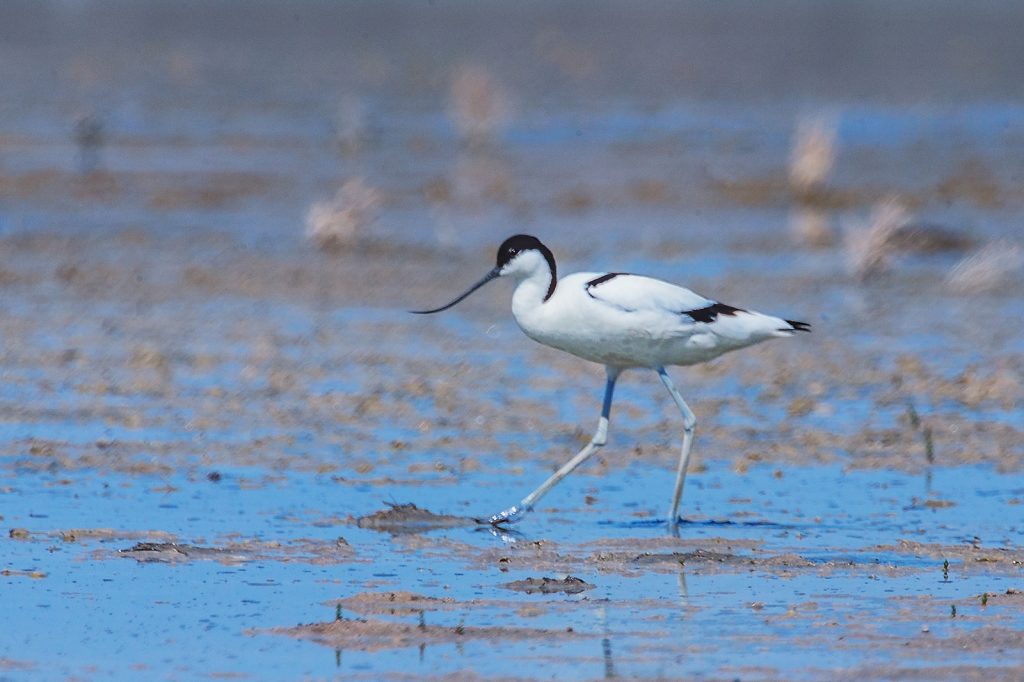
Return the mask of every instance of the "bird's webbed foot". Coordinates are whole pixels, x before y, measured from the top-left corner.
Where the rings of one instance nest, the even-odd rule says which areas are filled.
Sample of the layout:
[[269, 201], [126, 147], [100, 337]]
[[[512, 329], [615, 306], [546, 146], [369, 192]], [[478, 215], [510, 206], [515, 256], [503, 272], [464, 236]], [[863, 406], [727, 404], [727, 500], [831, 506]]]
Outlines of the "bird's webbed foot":
[[516, 523], [524, 517], [529, 510], [527, 507], [516, 505], [502, 511], [490, 517], [489, 523], [494, 526], [508, 525]]

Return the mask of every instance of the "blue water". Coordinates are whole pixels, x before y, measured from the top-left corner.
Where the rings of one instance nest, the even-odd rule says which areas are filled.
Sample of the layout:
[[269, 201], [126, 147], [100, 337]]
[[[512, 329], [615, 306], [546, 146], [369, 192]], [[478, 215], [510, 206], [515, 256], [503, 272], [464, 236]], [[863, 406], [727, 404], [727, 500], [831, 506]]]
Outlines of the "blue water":
[[[125, 477], [85, 471], [62, 477], [17, 471], [1, 480], [0, 512], [6, 527], [28, 529], [30, 540], [4, 540], [4, 568], [44, 572], [46, 577], [7, 576], [0, 583], [6, 615], [0, 656], [34, 663], [30, 675], [130, 678], [138, 668], [163, 677], [237, 672], [263, 678], [411, 672], [439, 675], [471, 666], [490, 675], [531, 675], [575, 679], [600, 677], [609, 661], [601, 640], [611, 643], [611, 663], [619, 675], [705, 675], [739, 666], [734, 652], [764, 637], [786, 637], [786, 648], [756, 646], [758, 664], [798, 677], [817, 667], [835, 669], [878, 659], [860, 630], [844, 631], [846, 621], [871, 624], [887, 637], [912, 637], [927, 623], [936, 638], [993, 621], [1024, 627], [1020, 613], [1004, 607], [960, 605], [961, 620], [949, 619], [949, 602], [1020, 585], [1016, 569], [979, 571], [954, 559], [943, 581], [942, 560], [899, 549], [900, 539], [958, 546], [977, 541], [992, 551], [1021, 545], [1024, 525], [1015, 522], [1009, 501], [1024, 495], [1024, 477], [975, 466], [936, 470], [928, 476], [814, 467], [758, 467], [738, 476], [722, 463], [690, 478], [681, 533], [686, 546], [649, 551], [723, 551], [755, 557], [794, 553], [817, 564], [841, 562], [831, 570], [701, 565], [671, 569], [671, 563], [629, 565], [623, 575], [582, 559], [631, 539], [658, 538], [666, 532], [658, 519], [668, 498], [672, 473], [637, 462], [598, 478], [584, 470], [566, 480], [507, 538], [473, 527], [432, 531], [424, 543], [352, 526], [343, 519], [383, 509], [385, 502], [412, 502], [438, 513], [473, 516], [491, 512], [528, 490], [546, 473], [530, 465], [519, 475], [490, 476], [485, 472], [384, 485], [299, 473], [263, 477], [246, 468], [221, 470], [217, 484], [200, 474]], [[368, 590], [400, 590], [483, 603], [425, 615], [431, 625], [566, 627], [594, 636], [564, 641], [463, 642], [369, 652], [347, 650], [339, 653], [264, 630], [335, 618], [332, 601]], [[173, 565], [142, 563], [117, 555], [135, 539], [62, 541], [57, 532], [76, 528], [169, 532], [181, 542], [217, 547], [238, 539], [268, 543], [240, 563], [197, 560]], [[535, 541], [553, 544], [577, 576], [597, 586], [579, 595], [522, 595], [500, 585], [539, 572], [478, 563], [487, 551], [505, 548], [518, 562], [520, 549]], [[302, 547], [330, 547], [340, 535], [354, 554], [322, 563]], [[840, 651], [822, 649], [821, 619], [847, 638]], [[890, 616], [902, 601], [929, 596], [911, 622]], [[516, 612], [524, 603], [545, 605], [542, 615], [524, 618]], [[925, 498], [949, 500], [956, 506], [934, 509], [920, 505]], [[960, 662], [986, 664], [984, 657], [965, 654]]]

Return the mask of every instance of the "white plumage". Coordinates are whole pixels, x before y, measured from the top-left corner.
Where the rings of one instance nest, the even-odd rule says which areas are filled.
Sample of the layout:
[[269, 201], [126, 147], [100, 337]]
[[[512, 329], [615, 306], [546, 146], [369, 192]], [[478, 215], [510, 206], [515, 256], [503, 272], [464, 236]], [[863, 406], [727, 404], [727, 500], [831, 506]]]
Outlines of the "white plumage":
[[474, 286], [446, 306], [417, 313], [434, 313], [450, 308], [495, 277], [513, 277], [518, 283], [512, 298], [512, 312], [520, 328], [533, 340], [605, 366], [608, 377], [602, 414], [596, 434], [587, 447], [520, 503], [489, 518], [495, 524], [517, 520], [548, 490], [605, 443], [615, 381], [623, 369], [648, 368], [657, 371], [684, 417], [684, 439], [669, 519], [672, 529], [678, 522], [678, 511], [696, 420], [664, 369], [671, 365], [690, 365], [711, 360], [719, 355], [772, 338], [790, 336], [797, 331], [809, 331], [809, 324], [740, 309], [713, 301], [684, 288], [652, 278], [624, 273], [575, 273], [559, 279], [553, 253], [537, 239], [527, 235], [517, 235], [506, 240], [499, 249], [496, 267]]
[[606, 280], [610, 273], [575, 273], [559, 280], [552, 296], [546, 302], [536, 299], [537, 289], [521, 283], [514, 294], [512, 308], [516, 321], [526, 334], [537, 341], [598, 363], [625, 368], [641, 367], [654, 369], [670, 365], [690, 365], [707, 361], [724, 353], [774, 337], [793, 335], [795, 328], [782, 319], [749, 311], [736, 310], [726, 314], [715, 309], [716, 303], [684, 288], [651, 278], [628, 274], [616, 274]]

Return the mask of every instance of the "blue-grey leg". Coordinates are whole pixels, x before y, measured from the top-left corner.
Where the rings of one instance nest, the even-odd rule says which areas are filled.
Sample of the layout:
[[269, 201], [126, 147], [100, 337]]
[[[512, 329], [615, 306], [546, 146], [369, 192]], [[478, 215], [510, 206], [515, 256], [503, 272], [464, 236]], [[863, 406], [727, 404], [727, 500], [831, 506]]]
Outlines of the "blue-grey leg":
[[682, 495], [696, 424], [696, 417], [675, 387], [664, 367], [659, 367], [657, 371], [663, 383], [671, 395], [683, 417], [684, 423], [684, 432], [680, 458], [677, 470], [677, 475], [668, 520], [670, 528], [675, 528], [679, 522], [678, 510]]
[[518, 504], [496, 514], [489, 519], [491, 524], [513, 523], [521, 519], [526, 513], [530, 511], [535, 503], [553, 487], [591, 456], [595, 451], [606, 443], [611, 408], [615, 384], [621, 369], [612, 367], [606, 367], [607, 380], [601, 415], [596, 433], [585, 447], [575, 456]]

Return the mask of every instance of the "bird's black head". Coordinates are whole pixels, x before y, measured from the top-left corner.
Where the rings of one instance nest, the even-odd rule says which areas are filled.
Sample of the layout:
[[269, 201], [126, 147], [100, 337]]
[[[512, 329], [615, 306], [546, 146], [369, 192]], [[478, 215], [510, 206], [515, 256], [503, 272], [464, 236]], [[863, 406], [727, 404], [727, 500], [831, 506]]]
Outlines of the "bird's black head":
[[546, 252], [550, 254], [550, 251], [535, 237], [528, 235], [519, 234], [506, 239], [501, 245], [498, 250], [496, 260], [496, 264], [498, 268], [502, 268], [523, 251], [536, 250], [542, 253]]
[[523, 267], [531, 267], [525, 263], [513, 263], [517, 257], [526, 252], [535, 252], [542, 256], [548, 267], [550, 275], [550, 283], [544, 301], [548, 300], [554, 292], [557, 281], [557, 269], [554, 257], [550, 249], [536, 238], [530, 235], [519, 234], [506, 239], [499, 248], [496, 257], [496, 270], [503, 275], [510, 274], [518, 269], [521, 273]]

